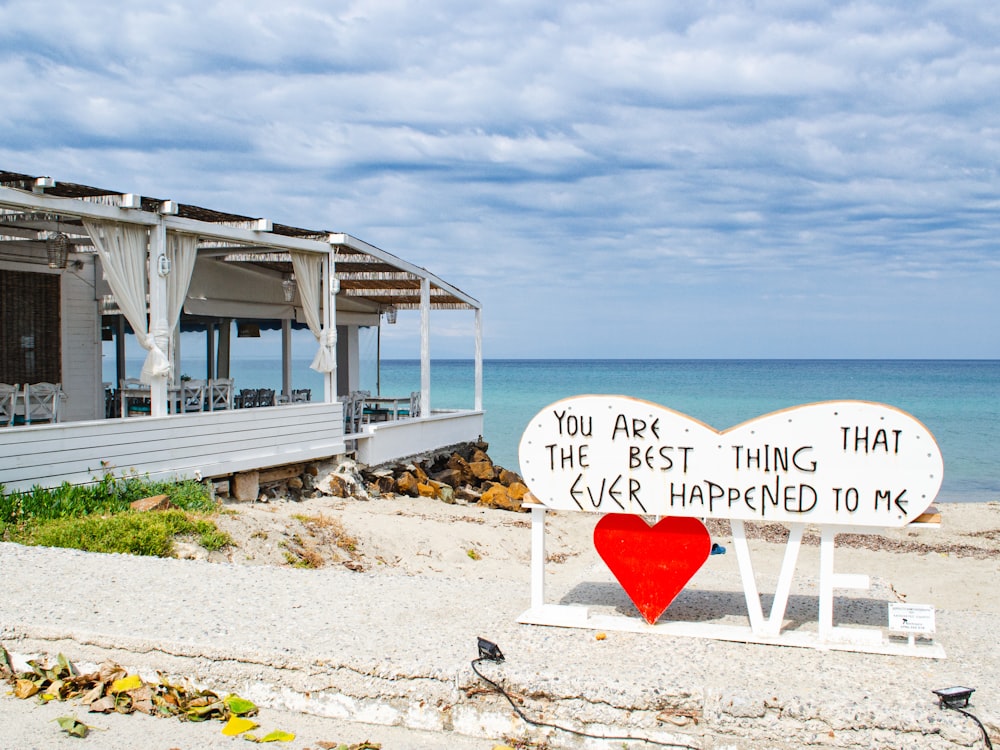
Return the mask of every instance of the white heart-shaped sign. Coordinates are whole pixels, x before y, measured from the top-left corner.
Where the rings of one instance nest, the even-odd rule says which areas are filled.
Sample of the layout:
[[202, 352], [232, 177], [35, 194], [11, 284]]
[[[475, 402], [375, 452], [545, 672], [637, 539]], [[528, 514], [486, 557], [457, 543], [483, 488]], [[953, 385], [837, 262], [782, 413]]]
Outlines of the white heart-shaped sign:
[[617, 395], [587, 395], [561, 400], [540, 411], [527, 425], [519, 446], [520, 469], [533, 495], [549, 508], [602, 513], [627, 513], [876, 527], [901, 527], [918, 517], [936, 497], [943, 477], [943, 459], [933, 436], [916, 418], [889, 405], [857, 401], [832, 401], [804, 405], [768, 414], [721, 432], [683, 414], [653, 403]]

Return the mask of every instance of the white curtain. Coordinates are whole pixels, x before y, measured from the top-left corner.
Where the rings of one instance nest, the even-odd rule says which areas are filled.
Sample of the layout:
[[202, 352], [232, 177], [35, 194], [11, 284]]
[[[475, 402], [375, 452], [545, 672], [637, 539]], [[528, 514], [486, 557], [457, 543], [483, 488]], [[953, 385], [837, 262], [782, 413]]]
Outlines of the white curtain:
[[291, 257], [297, 282], [297, 286], [307, 324], [319, 344], [317, 353], [310, 367], [319, 372], [334, 372], [336, 363], [335, 349], [336, 345], [336, 329], [323, 331], [321, 297], [323, 286], [324, 255], [295, 251], [291, 251]]
[[140, 345], [148, 352], [142, 371], [142, 382], [150, 383], [153, 376], [166, 377], [171, 372], [167, 356], [158, 346], [148, 330], [146, 297], [148, 229], [144, 226], [84, 219], [83, 224], [101, 260], [105, 276], [122, 312], [130, 324]]
[[197, 254], [198, 238], [193, 235], [179, 234], [167, 232], [167, 256], [170, 262], [170, 273], [166, 276], [167, 288], [167, 321], [171, 335], [177, 326], [189, 288]]

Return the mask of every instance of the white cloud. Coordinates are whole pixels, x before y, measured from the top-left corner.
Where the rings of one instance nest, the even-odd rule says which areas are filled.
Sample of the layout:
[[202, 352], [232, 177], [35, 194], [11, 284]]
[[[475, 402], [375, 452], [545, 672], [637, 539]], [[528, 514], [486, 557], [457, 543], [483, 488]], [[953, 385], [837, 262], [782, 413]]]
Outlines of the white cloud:
[[[490, 355], [807, 356], [1000, 356], [1000, 340], [975, 334], [977, 320], [997, 317], [1000, 153], [996, 91], [1000, 86], [1000, 12], [988, 0], [904, 3], [716, 0], [692, 5], [652, 2], [471, 4], [448, 0], [405, 5], [389, 2], [169, 2], [151, 6], [10, 0], [0, 5], [0, 76], [4, 82], [0, 166], [194, 203], [309, 227], [344, 230], [429, 268], [485, 301]], [[780, 319], [781, 336], [759, 334]], [[948, 294], [967, 299], [965, 307], [948, 304]]]

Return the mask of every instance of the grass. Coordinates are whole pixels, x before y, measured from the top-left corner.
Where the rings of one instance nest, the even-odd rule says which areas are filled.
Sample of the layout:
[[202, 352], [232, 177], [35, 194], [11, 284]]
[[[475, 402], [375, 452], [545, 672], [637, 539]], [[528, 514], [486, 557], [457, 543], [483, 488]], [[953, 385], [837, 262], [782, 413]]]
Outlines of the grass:
[[[176, 483], [151, 481], [135, 476], [116, 477], [109, 473], [105, 478], [91, 485], [76, 486], [66, 483], [54, 489], [33, 488], [27, 491], [6, 493], [0, 484], [0, 540], [36, 546], [69, 547], [88, 551], [168, 557], [173, 555], [173, 540], [179, 536], [193, 536], [207, 550], [216, 551], [232, 543], [231, 538], [201, 514], [215, 511], [216, 505], [203, 485], [193, 481]], [[165, 494], [178, 510], [148, 512], [134, 512], [129, 505], [135, 500], [159, 494]]]

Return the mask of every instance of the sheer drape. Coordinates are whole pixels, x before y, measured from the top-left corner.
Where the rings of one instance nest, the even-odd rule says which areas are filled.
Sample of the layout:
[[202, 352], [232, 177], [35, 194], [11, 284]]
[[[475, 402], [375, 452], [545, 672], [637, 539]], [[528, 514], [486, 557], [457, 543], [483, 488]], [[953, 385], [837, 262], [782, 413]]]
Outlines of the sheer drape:
[[169, 377], [170, 365], [167, 355], [156, 343], [157, 338], [164, 340], [169, 339], [177, 325], [189, 287], [197, 252], [197, 236], [168, 233], [166, 254], [172, 267], [166, 278], [167, 294], [167, 331], [149, 331], [146, 299], [147, 279], [146, 262], [148, 239], [148, 228], [141, 226], [89, 220], [84, 220], [85, 227], [101, 260], [108, 282], [121, 310], [130, 324], [140, 345], [149, 352], [142, 368], [141, 380], [149, 383], [153, 377]]
[[153, 376], [165, 377], [169, 375], [170, 367], [168, 357], [158, 346], [148, 330], [146, 295], [146, 262], [148, 239], [148, 229], [143, 226], [84, 219], [83, 223], [101, 261], [104, 272], [119, 307], [131, 326], [139, 343], [148, 353], [142, 371], [142, 381], [149, 383]]
[[170, 261], [171, 269], [166, 279], [167, 283], [167, 321], [171, 336], [178, 323], [189, 287], [196, 259], [198, 238], [193, 235], [167, 233], [167, 256]]
[[322, 281], [324, 255], [294, 251], [290, 252], [306, 323], [320, 345], [310, 368], [320, 372], [334, 372], [335, 366], [336, 329], [324, 331], [322, 324], [321, 292], [323, 287]]

